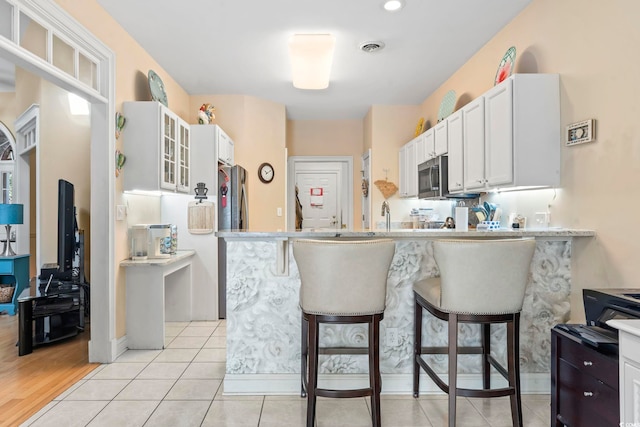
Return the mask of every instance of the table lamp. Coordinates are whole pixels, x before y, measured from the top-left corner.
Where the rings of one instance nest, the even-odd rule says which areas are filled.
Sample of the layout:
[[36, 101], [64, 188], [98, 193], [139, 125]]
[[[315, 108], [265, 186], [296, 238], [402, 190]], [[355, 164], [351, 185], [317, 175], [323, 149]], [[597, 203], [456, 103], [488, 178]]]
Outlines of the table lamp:
[[6, 232], [6, 244], [3, 252], [1, 256], [7, 257], [8, 256], [15, 256], [16, 254], [11, 247], [10, 243], [11, 227], [12, 224], [23, 224], [23, 204], [0, 204], [0, 224], [5, 224]]

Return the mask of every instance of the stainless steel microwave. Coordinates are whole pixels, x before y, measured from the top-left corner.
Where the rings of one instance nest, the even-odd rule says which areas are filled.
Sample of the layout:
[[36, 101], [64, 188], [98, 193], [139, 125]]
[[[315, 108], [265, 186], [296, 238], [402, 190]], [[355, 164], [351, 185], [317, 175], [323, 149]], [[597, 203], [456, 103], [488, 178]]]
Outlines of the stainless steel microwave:
[[444, 199], [449, 196], [448, 183], [448, 155], [441, 155], [427, 161], [418, 165], [418, 197], [422, 199]]

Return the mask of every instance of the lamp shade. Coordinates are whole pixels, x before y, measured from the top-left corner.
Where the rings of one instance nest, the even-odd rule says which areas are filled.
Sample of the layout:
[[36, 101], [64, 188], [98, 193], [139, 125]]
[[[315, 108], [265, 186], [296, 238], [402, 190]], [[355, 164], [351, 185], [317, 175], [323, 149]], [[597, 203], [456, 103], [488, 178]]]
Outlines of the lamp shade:
[[23, 204], [0, 204], [0, 224], [23, 224]]

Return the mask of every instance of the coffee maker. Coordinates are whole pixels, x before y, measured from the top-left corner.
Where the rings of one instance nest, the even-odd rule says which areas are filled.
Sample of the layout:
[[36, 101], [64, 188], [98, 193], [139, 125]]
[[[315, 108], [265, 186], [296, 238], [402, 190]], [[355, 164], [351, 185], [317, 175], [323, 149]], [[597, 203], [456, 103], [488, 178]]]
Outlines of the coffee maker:
[[131, 245], [130, 252], [132, 260], [143, 260], [157, 258], [166, 258], [170, 257], [172, 253], [175, 253], [177, 244], [177, 229], [170, 224], [138, 224], [132, 226], [129, 231]]

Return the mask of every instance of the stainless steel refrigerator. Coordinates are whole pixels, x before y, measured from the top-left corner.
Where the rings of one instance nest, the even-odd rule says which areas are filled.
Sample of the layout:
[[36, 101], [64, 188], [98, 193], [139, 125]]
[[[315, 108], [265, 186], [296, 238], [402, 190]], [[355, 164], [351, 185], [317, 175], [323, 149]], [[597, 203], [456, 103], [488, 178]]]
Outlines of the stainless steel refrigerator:
[[[247, 191], [247, 173], [245, 169], [237, 165], [232, 167], [223, 167], [219, 168], [218, 185], [218, 231], [233, 230], [247, 230], [249, 222], [248, 214]], [[222, 238], [218, 238], [218, 266], [219, 318], [226, 318], [226, 241]]]

